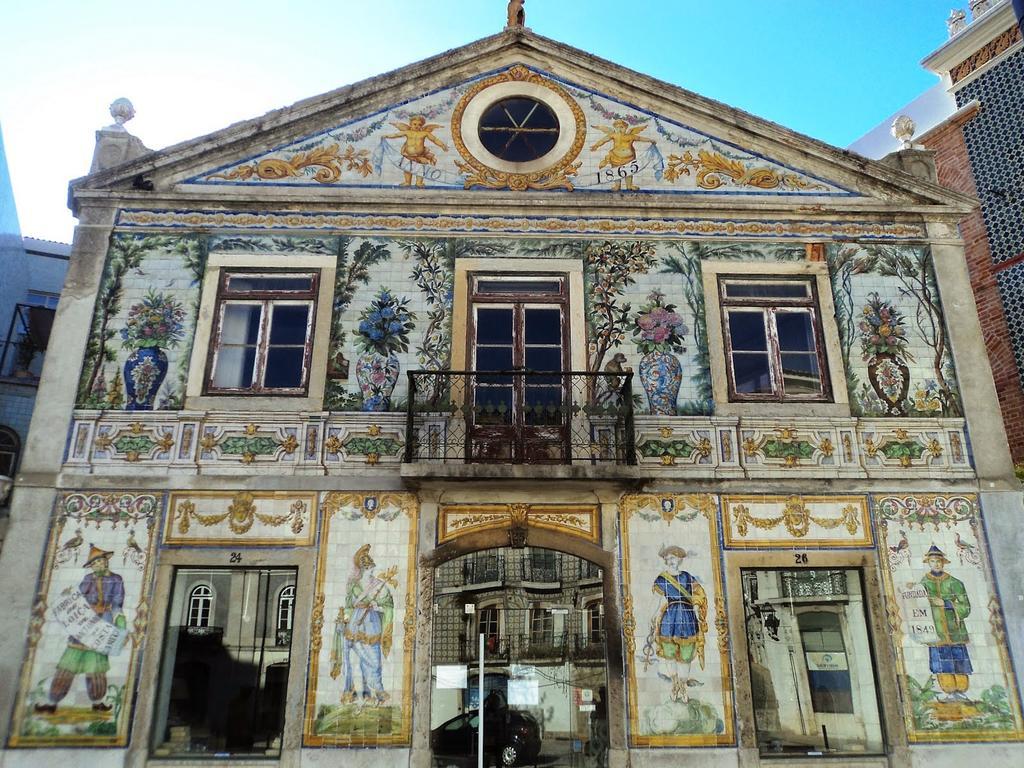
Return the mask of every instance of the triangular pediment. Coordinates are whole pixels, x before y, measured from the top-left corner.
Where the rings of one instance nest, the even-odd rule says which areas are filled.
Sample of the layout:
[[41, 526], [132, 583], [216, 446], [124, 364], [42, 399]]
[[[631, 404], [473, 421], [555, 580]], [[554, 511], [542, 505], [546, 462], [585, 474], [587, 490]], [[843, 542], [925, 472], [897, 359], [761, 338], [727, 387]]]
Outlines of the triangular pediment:
[[[840, 183], [697, 129], [677, 119], [630, 104], [536, 68], [515, 64], [330, 127], [260, 153], [207, 168], [184, 180], [186, 184], [376, 188], [416, 187], [426, 189], [556, 189], [588, 191], [639, 191], [669, 194], [719, 194], [849, 196], [858, 194]], [[509, 124], [490, 127], [501, 139], [490, 146], [500, 153], [502, 140], [522, 143], [522, 151], [543, 151], [546, 137], [559, 137], [551, 151], [526, 163], [510, 161], [489, 151], [480, 139], [480, 112], [517, 93], [526, 93], [557, 119], [557, 128], [550, 121], [531, 128], [529, 106], [520, 114], [505, 113]]]
[[[169, 148], [73, 182], [72, 189], [152, 189], [159, 193], [252, 195], [266, 201], [275, 189], [288, 198], [321, 190], [342, 200], [346, 192], [371, 195], [383, 204], [393, 190], [397, 201], [425, 201], [433, 192], [480, 191], [604, 193], [635, 192], [658, 196], [663, 202], [705, 199], [761, 201], [771, 197], [777, 205], [829, 205], [856, 208], [877, 204], [939, 205], [965, 212], [973, 206], [971, 198], [796, 133], [756, 117], [529, 32], [507, 32]], [[554, 114], [558, 135], [535, 159], [501, 155], [501, 144], [484, 143], [480, 128], [488, 109], [517, 94], [531, 97]], [[518, 116], [509, 116], [513, 128], [532, 128]], [[550, 131], [551, 121], [536, 127]]]

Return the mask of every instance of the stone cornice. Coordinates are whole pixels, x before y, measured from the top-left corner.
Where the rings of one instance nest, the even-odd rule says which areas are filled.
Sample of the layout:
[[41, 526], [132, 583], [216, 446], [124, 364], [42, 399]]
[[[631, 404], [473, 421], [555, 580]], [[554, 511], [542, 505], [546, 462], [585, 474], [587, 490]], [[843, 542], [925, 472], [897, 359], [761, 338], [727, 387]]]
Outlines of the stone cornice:
[[1011, 27], [1016, 26], [1016, 19], [1010, 0], [1004, 0], [1002, 4], [994, 8], [974, 21], [921, 61], [922, 66], [940, 76], [949, 75], [954, 68], [963, 63], [1008, 31]]

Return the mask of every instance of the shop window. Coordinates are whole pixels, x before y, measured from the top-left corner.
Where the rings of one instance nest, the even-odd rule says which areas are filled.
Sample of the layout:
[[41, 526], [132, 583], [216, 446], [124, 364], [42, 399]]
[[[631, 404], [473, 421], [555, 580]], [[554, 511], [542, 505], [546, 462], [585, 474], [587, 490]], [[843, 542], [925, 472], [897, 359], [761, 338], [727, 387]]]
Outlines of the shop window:
[[741, 574], [754, 717], [758, 747], [763, 755], [810, 755], [879, 754], [885, 752], [861, 573], [855, 569], [807, 570], [765, 570], [744, 570]]
[[266, 394], [303, 395], [307, 390], [319, 274], [317, 270], [299, 272], [241, 271], [224, 269], [220, 274], [213, 332], [208, 364], [207, 394]]
[[826, 401], [830, 396], [815, 283], [813, 279], [770, 277], [755, 279], [721, 276], [719, 282], [730, 401]]
[[214, 593], [208, 585], [198, 585], [192, 589], [189, 597], [187, 623], [188, 627], [202, 628], [209, 627], [211, 622], [213, 599]]
[[290, 656], [290, 644], [275, 643], [275, 631], [282, 619], [282, 596], [291, 597], [285, 615], [290, 623], [295, 595], [295, 571], [291, 569], [203, 570], [184, 567], [175, 571], [167, 629], [164, 639], [155, 714], [152, 750], [153, 756], [180, 758], [249, 756], [279, 757]]

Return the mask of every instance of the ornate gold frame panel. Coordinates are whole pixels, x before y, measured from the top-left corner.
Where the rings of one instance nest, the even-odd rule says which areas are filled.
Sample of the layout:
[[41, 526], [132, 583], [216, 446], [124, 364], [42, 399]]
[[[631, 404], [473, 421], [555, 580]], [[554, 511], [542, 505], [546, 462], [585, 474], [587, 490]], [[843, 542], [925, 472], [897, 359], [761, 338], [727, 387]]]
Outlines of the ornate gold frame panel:
[[[521, 65], [515, 65], [504, 71], [481, 81], [468, 90], [454, 109], [451, 122], [452, 143], [465, 162], [456, 161], [457, 167], [466, 174], [465, 188], [478, 187], [519, 191], [530, 189], [574, 189], [569, 177], [576, 175], [581, 163], [576, 161], [586, 142], [586, 119], [582, 110], [572, 97], [557, 83]], [[536, 97], [564, 116], [571, 116], [571, 126], [565, 126], [563, 130], [572, 131], [564, 148], [557, 146], [551, 151], [558, 156], [548, 163], [543, 158], [527, 163], [506, 163], [498, 158], [486, 162], [479, 156], [487, 152], [481, 147], [476, 147], [476, 154], [467, 144], [477, 144], [462, 125], [480, 111], [481, 105], [490, 106], [492, 102], [510, 95], [530, 95]], [[508, 166], [500, 169], [499, 164]]]
[[971, 494], [896, 494], [871, 496], [877, 528], [889, 634], [895, 651], [908, 740], [913, 743], [1024, 741], [1024, 724], [1014, 671], [1007, 647], [1004, 621], [989, 561], [977, 495]]
[[510, 539], [521, 537], [524, 544], [528, 530], [532, 528], [549, 530], [573, 536], [597, 544], [600, 539], [600, 514], [597, 505], [522, 504], [460, 504], [456, 505], [442, 505], [439, 512], [438, 545], [470, 534], [494, 529], [509, 530]]
[[[320, 537], [311, 628], [303, 737], [304, 746], [341, 746], [352, 747], [409, 746], [411, 741], [416, 605], [418, 520], [419, 508], [417, 497], [407, 492], [327, 492], [320, 501]], [[372, 611], [384, 618], [390, 608], [393, 619], [382, 618], [355, 626], [354, 612], [360, 609]], [[376, 683], [367, 684], [367, 669], [376, 664]], [[355, 687], [354, 680], [361, 675], [363, 684]]]
[[315, 542], [318, 499], [316, 493], [285, 491], [199, 491], [195, 492], [172, 492], [169, 497], [163, 544], [176, 546], [309, 546]]
[[[859, 495], [836, 496], [778, 495], [723, 495], [721, 499], [722, 511], [723, 540], [726, 548], [738, 549], [751, 548], [869, 548], [874, 544], [867, 497]], [[754, 531], [763, 532], [759, 537]]]
[[[716, 497], [708, 494], [626, 494], [619, 503], [622, 558], [623, 610], [622, 626], [626, 667], [629, 744], [633, 747], [683, 747], [735, 745], [733, 686], [729, 648], [729, 629], [717, 525]], [[692, 607], [696, 634], [686, 638], [660, 636], [660, 621], [668, 609], [669, 591], [675, 589], [675, 601], [684, 600]], [[687, 663], [688, 670], [680, 675], [675, 663]]]
[[[9, 747], [126, 747], [135, 703], [137, 676], [146, 639], [162, 494], [126, 491], [68, 492], [59, 496], [34, 602], [9, 739]], [[95, 616], [95, 607], [106, 598], [108, 618]], [[123, 604], [117, 607], [114, 596], [119, 583]], [[121, 636], [111, 638], [116, 626]], [[97, 641], [107, 644], [99, 651]]]

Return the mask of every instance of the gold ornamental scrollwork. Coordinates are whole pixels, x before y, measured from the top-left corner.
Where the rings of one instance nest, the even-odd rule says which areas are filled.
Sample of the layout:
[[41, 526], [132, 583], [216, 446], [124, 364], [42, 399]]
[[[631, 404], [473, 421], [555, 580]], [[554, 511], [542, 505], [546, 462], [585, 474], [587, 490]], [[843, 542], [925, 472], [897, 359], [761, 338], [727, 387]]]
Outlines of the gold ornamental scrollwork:
[[233, 497], [226, 512], [218, 514], [202, 514], [197, 512], [194, 502], [184, 501], [177, 506], [177, 524], [178, 532], [183, 535], [189, 532], [193, 518], [202, 527], [211, 527], [226, 521], [231, 532], [237, 535], [243, 535], [249, 532], [256, 521], [271, 527], [278, 527], [289, 521], [292, 533], [299, 534], [304, 526], [303, 518], [308, 506], [302, 501], [296, 501], [291, 505], [288, 513], [280, 515], [270, 515], [257, 512], [254, 494], [247, 492], [240, 492]]
[[[581, 165], [576, 159], [582, 150], [586, 140], [586, 118], [581, 108], [561, 86], [521, 65], [515, 65], [506, 71], [485, 79], [467, 91], [454, 109], [451, 124], [452, 143], [464, 161], [455, 161], [457, 166], [466, 176], [464, 188], [481, 187], [492, 189], [507, 189], [513, 191], [565, 189], [571, 192], [574, 188], [570, 177], [575, 176]], [[462, 131], [462, 120], [467, 107], [471, 101], [487, 89], [497, 85], [512, 82], [527, 83], [545, 88], [569, 107], [573, 116], [575, 137], [568, 151], [549, 166], [539, 170], [523, 173], [505, 171], [489, 166], [471, 153], [464, 141]]]

